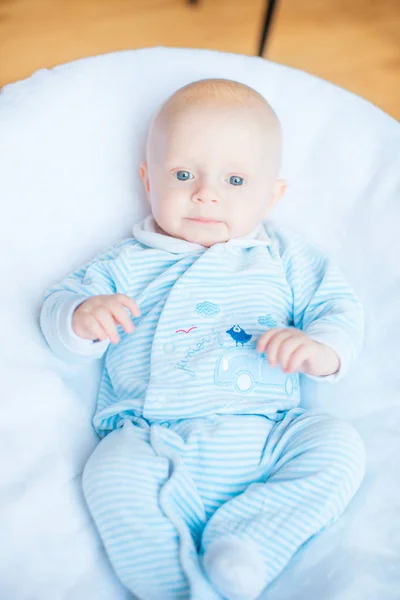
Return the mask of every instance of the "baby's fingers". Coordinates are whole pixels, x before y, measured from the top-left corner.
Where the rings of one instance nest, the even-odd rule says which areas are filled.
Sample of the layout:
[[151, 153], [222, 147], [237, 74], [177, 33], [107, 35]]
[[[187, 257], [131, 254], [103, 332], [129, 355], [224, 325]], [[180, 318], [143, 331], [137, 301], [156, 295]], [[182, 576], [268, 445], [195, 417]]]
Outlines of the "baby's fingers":
[[117, 301], [125, 307], [128, 308], [134, 317], [139, 317], [141, 313], [141, 312], [137, 304], [133, 299], [126, 295], [122, 294], [117, 294], [115, 297]]
[[292, 335], [284, 339], [280, 345], [277, 351], [276, 360], [277, 364], [281, 365], [282, 370], [287, 371], [288, 366], [292, 356], [299, 346], [304, 345], [304, 338], [300, 337], [296, 335]]
[[274, 336], [280, 332], [285, 331], [285, 329], [279, 328], [274, 328], [269, 330], [261, 335], [257, 342], [256, 349], [259, 353], [264, 352], [267, 346], [272, 338]]
[[293, 336], [293, 331], [289, 329], [284, 329], [279, 331], [274, 335], [270, 339], [267, 343], [265, 350], [269, 364], [273, 367], [278, 363], [278, 355], [280, 351], [281, 346], [285, 341]]
[[103, 306], [99, 306], [94, 309], [92, 313], [95, 318], [106, 333], [108, 337], [113, 344], [117, 344], [120, 340], [118, 333], [117, 328], [112, 315], [109, 309]]
[[286, 372], [289, 373], [299, 371], [302, 364], [312, 356], [312, 350], [309, 345], [301, 344], [291, 355], [287, 364]]
[[278, 362], [278, 353], [282, 343], [288, 338], [293, 336], [293, 329], [273, 329], [275, 330], [270, 330], [266, 336], [266, 343], [264, 340], [264, 352], [266, 353], [268, 361], [271, 367], [275, 367]]
[[127, 312], [121, 304], [115, 303], [111, 305], [110, 304], [109, 309], [114, 319], [123, 329], [127, 333], [132, 333], [134, 329], [134, 326], [132, 322], [131, 318]]
[[82, 314], [79, 319], [77, 323], [72, 323], [73, 327], [73, 331], [78, 335], [83, 338], [93, 340], [98, 340], [102, 341], [108, 337], [107, 334], [101, 325], [96, 319], [95, 317], [89, 314]]

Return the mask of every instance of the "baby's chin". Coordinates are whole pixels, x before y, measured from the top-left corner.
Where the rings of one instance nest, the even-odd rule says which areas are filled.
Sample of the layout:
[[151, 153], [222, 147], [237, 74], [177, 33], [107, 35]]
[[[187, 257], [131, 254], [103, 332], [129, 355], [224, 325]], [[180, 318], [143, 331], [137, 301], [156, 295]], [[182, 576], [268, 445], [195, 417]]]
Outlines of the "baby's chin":
[[207, 247], [220, 243], [226, 242], [230, 239], [229, 230], [226, 224], [222, 222], [218, 223], [200, 223], [195, 221], [187, 220], [183, 223], [181, 233], [182, 231], [182, 238], [189, 242], [198, 244]]

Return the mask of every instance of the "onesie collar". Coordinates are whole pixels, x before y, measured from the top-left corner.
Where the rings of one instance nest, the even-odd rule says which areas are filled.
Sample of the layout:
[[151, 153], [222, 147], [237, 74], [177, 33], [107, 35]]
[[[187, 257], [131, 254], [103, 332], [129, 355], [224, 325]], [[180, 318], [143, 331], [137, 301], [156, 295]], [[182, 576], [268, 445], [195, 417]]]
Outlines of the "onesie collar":
[[[194, 243], [167, 235], [158, 233], [156, 229], [156, 224], [153, 216], [151, 213], [143, 220], [133, 226], [132, 233], [137, 240], [144, 245], [154, 248], [168, 251], [174, 254], [189, 253], [200, 252], [209, 249], [202, 245]], [[238, 238], [233, 238], [228, 241], [217, 245], [223, 245], [247, 248], [259, 245], [264, 246], [270, 245], [271, 241], [264, 226], [261, 222], [254, 230], [245, 236]]]

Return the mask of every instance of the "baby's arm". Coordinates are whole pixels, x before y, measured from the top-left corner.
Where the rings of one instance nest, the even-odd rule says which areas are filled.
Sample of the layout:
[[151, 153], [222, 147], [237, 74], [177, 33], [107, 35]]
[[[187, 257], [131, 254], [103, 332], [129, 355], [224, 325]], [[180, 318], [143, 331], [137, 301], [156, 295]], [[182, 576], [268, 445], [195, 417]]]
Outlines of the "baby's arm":
[[57, 356], [66, 360], [90, 360], [102, 357], [107, 349], [111, 338], [114, 343], [118, 342], [115, 322], [121, 324], [126, 332], [129, 328], [126, 318], [130, 319], [125, 311], [124, 305], [138, 316], [138, 309], [132, 299], [124, 295], [127, 285], [125, 273], [129, 272], [121, 247], [124, 243], [120, 242], [94, 260], [75, 271], [46, 292], [40, 316], [41, 329], [51, 349]]
[[274, 363], [289, 367], [288, 372], [299, 370], [314, 379], [336, 380], [342, 377], [361, 350], [364, 336], [364, 315], [362, 305], [338, 268], [333, 266], [327, 258], [297, 234], [291, 233], [282, 235], [282, 258], [287, 278], [293, 293], [293, 312], [292, 319], [295, 329], [271, 330], [262, 335], [258, 343], [258, 351], [270, 351]]

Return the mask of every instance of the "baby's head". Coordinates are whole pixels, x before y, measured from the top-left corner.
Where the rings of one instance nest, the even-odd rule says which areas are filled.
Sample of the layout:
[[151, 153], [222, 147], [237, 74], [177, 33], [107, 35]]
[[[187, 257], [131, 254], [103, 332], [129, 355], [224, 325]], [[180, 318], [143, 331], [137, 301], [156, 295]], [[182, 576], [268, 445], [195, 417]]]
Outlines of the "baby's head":
[[160, 232], [208, 247], [250, 233], [268, 214], [284, 193], [286, 183], [278, 178], [281, 164], [282, 136], [279, 120], [267, 101], [255, 90], [239, 82], [222, 79], [208, 79], [194, 82], [176, 91], [157, 111], [150, 124], [146, 149], [146, 161], [140, 165], [140, 171], [152, 212]]

